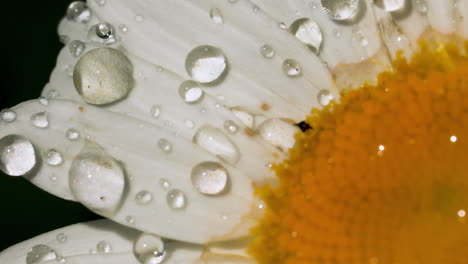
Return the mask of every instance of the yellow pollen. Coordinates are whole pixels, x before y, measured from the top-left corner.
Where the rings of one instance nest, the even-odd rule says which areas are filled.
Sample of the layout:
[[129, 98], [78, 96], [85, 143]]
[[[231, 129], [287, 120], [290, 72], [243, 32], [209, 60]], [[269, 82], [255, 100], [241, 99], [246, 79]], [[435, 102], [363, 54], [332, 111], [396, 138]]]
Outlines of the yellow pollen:
[[468, 264], [468, 222], [465, 211], [468, 207], [468, 59], [468, 42], [462, 50], [451, 44], [433, 46], [423, 43], [410, 62], [400, 58], [394, 61], [394, 72], [381, 73], [377, 86], [367, 86], [343, 93], [340, 103], [332, 103], [322, 110], [313, 110], [306, 120], [312, 129], [297, 135], [297, 141], [285, 162], [273, 166], [280, 184], [275, 187], [268, 186], [257, 189], [259, 196], [265, 201], [266, 210], [257, 227], [252, 230], [254, 238], [249, 250], [259, 264], [443, 264]]

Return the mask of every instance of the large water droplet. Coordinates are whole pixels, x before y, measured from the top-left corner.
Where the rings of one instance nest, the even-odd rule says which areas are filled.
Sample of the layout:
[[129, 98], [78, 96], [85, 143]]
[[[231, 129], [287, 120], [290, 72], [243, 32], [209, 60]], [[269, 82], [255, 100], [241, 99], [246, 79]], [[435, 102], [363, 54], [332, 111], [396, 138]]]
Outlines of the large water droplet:
[[222, 24], [223, 22], [223, 16], [221, 10], [217, 8], [211, 8], [209, 13], [211, 20], [217, 24]]
[[166, 153], [168, 153], [172, 152], [172, 144], [167, 140], [163, 138], [159, 140], [158, 143], [159, 148]]
[[163, 240], [159, 237], [153, 234], [143, 233], [135, 240], [133, 247], [133, 251], [134, 255], [140, 263], [145, 264], [157, 264], [162, 263], [166, 256], [164, 248], [164, 244]]
[[138, 204], [143, 205], [147, 204], [151, 202], [153, 198], [153, 196], [150, 192], [146, 190], [142, 190], [136, 194], [135, 199]]
[[0, 139], [0, 170], [4, 173], [11, 176], [20, 176], [24, 175], [30, 171], [35, 167], [36, 163], [36, 156], [34, 148], [31, 142], [25, 138], [21, 136], [17, 135], [7, 135]]
[[227, 62], [225, 57], [222, 51], [218, 48], [211, 46], [207, 45], [203, 45], [195, 48], [189, 52], [186, 58], [185, 63], [185, 67], [187, 72], [194, 81], [201, 83], [209, 83], [214, 81], [218, 79], [226, 70], [227, 66]]
[[96, 246], [97, 253], [103, 254], [108, 253], [110, 253], [112, 250], [111, 245], [106, 241], [100, 241]]
[[329, 104], [331, 100], [335, 99], [334, 98], [330, 91], [326, 90], [321, 90], [317, 95], [317, 97], [318, 101], [321, 106], [325, 106]]
[[73, 80], [76, 90], [87, 103], [98, 105], [112, 103], [126, 97], [134, 85], [133, 72], [133, 65], [123, 52], [110, 48], [97, 48], [86, 53], [80, 58], [75, 67], [73, 75]]
[[385, 11], [390, 12], [400, 10], [405, 6], [405, 0], [374, 0], [374, 3], [378, 6], [385, 10]]
[[269, 45], [267, 44], [265, 44], [260, 47], [260, 52], [262, 56], [268, 59], [269, 59], [273, 58], [275, 54], [275, 50]]
[[79, 1], [74, 1], [69, 5], [67, 9], [66, 14], [67, 19], [77, 22], [82, 23], [86, 23], [90, 21], [91, 17], [91, 13], [87, 6], [85, 2]]
[[322, 42], [322, 33], [317, 23], [307, 18], [300, 18], [295, 21], [290, 25], [289, 30], [292, 34], [296, 36], [300, 41], [306, 45], [312, 50], [317, 53], [319, 52], [320, 46]]
[[171, 189], [167, 194], [166, 199], [168, 204], [170, 208], [178, 210], [181, 209], [185, 208], [187, 203], [187, 199], [184, 193], [180, 190], [176, 189]]
[[73, 40], [75, 41], [72, 41], [68, 44], [69, 50], [72, 55], [72, 56], [77, 57], [81, 56], [86, 48], [86, 46], [84, 42], [77, 40]]
[[296, 61], [292, 59], [286, 59], [283, 63], [282, 67], [283, 71], [287, 76], [292, 77], [297, 77], [301, 75], [302, 73], [302, 69], [299, 63]]
[[331, 19], [336, 20], [349, 20], [355, 17], [358, 12], [359, 8], [359, 0], [320, 0], [324, 11], [328, 14]]
[[34, 126], [38, 128], [47, 128], [49, 125], [48, 116], [46, 112], [38, 112], [40, 113], [33, 114], [31, 117], [31, 121], [33, 125]]
[[219, 194], [225, 190], [228, 182], [228, 173], [226, 169], [220, 164], [216, 162], [203, 162], [193, 167], [191, 174], [191, 180], [193, 185], [200, 193], [208, 195], [215, 195]]
[[204, 93], [203, 89], [201, 88], [199, 84], [193, 81], [189, 80], [182, 82], [179, 88], [179, 94], [182, 99], [187, 103], [193, 104], [198, 103], [203, 99]]
[[44, 153], [44, 159], [48, 165], [53, 166], [57, 166], [61, 164], [62, 164], [63, 160], [62, 156], [58, 151], [54, 149], [50, 149]]
[[294, 139], [295, 134], [299, 131], [297, 127], [281, 119], [268, 119], [259, 125], [258, 132], [261, 137], [266, 141], [273, 145], [273, 146], [277, 147], [283, 151], [287, 151], [288, 149], [293, 147], [295, 143], [295, 137]]
[[125, 184], [124, 172], [120, 164], [107, 154], [98, 146], [92, 143], [88, 142], [80, 153], [73, 161], [70, 168], [69, 183], [70, 187], [75, 198], [89, 208], [107, 213], [111, 213], [118, 205], [122, 197]]
[[195, 134], [193, 138], [193, 142], [201, 147], [210, 153], [229, 163], [233, 165], [237, 163], [240, 158], [240, 152], [237, 146], [233, 143], [231, 139], [219, 129], [212, 126], [207, 125], [200, 128]]
[[115, 31], [112, 25], [106, 22], [101, 22], [91, 27], [90, 28], [88, 32], [88, 39], [94, 42], [100, 43], [108, 45], [115, 43], [117, 40], [115, 35]]
[[34, 264], [44, 262], [51, 260], [55, 260], [57, 257], [56, 253], [53, 249], [46, 245], [39, 244], [32, 247], [27, 254], [26, 259], [26, 263], [29, 264]]
[[0, 118], [5, 122], [10, 123], [15, 121], [17, 116], [16, 112], [10, 109], [3, 109], [0, 113]]

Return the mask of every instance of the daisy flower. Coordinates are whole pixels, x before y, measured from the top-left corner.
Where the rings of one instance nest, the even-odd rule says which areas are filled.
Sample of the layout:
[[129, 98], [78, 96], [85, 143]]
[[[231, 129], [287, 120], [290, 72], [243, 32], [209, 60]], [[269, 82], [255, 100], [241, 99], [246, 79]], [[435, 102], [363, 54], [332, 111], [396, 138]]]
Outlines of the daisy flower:
[[59, 54], [56, 66], [40, 98], [2, 111], [0, 127], [0, 170], [11, 176], [23, 176], [42, 189], [61, 198], [78, 202], [107, 219], [70, 226], [30, 239], [0, 253], [0, 263], [288, 263], [372, 263], [468, 263], [468, 231], [465, 216], [468, 205], [468, 144], [467, 25], [468, 0], [410, 0], [205, 0], [199, 1], [91, 0], [86, 2], [71, 2], [59, 27], [59, 34], [66, 45]]

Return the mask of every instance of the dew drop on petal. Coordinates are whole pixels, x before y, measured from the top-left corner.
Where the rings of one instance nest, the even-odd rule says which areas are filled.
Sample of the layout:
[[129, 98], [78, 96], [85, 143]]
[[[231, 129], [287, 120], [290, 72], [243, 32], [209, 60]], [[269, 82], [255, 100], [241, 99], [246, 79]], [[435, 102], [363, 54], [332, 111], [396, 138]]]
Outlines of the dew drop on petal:
[[143, 205], [147, 204], [151, 202], [153, 198], [153, 196], [150, 192], [146, 190], [142, 190], [136, 194], [135, 199], [138, 204]]
[[147, 233], [143, 233], [134, 241], [133, 250], [134, 255], [139, 262], [143, 264], [158, 264], [163, 262], [166, 255], [164, 247], [164, 243], [162, 239], [155, 235]]
[[93, 0], [100, 6], [104, 6], [105, 5], [107, 0]]
[[207, 195], [215, 195], [219, 194], [225, 190], [228, 182], [228, 173], [226, 169], [220, 164], [216, 162], [203, 162], [198, 164], [192, 169], [191, 176], [192, 185], [201, 193]]
[[176, 189], [172, 189], [167, 193], [166, 200], [169, 207], [176, 210], [182, 209], [186, 207], [187, 203], [187, 199], [184, 193], [180, 190]]
[[10, 123], [15, 121], [17, 116], [16, 112], [10, 109], [2, 109], [4, 110], [0, 111], [0, 118], [5, 122]]
[[69, 50], [72, 55], [72, 56], [77, 57], [81, 56], [86, 48], [86, 46], [84, 42], [77, 40], [72, 40], [68, 45]]
[[331, 19], [340, 21], [345, 20], [349, 20], [354, 18], [358, 12], [359, 8], [359, 0], [321, 0], [321, 4], [324, 11], [328, 14]]
[[29, 264], [33, 264], [54, 260], [58, 257], [54, 249], [46, 245], [39, 244], [32, 247], [27, 254], [26, 259], [26, 263]]
[[190, 120], [186, 119], [184, 122], [186, 126], [186, 127], [191, 129], [194, 128], [195, 124], [192, 120]]
[[110, 243], [106, 241], [101, 241], [97, 243], [96, 248], [97, 253], [101, 254], [110, 253], [112, 250]]
[[294, 36], [316, 53], [318, 53], [320, 46], [322, 42], [322, 33], [317, 23], [310, 19], [306, 18], [300, 18], [295, 21], [290, 25], [289, 30]]
[[49, 149], [51, 150], [47, 150], [44, 154], [44, 159], [48, 165], [53, 166], [57, 166], [61, 164], [62, 164], [63, 160], [62, 156], [58, 151], [54, 149]]
[[163, 178], [161, 179], [160, 179], [159, 183], [161, 187], [165, 190], [168, 190], [171, 186], [170, 182], [167, 179]]
[[120, 31], [124, 33], [126, 33], [128, 31], [128, 27], [124, 24], [120, 24], [119, 27]]
[[240, 158], [240, 152], [237, 146], [233, 143], [231, 139], [219, 129], [209, 125], [207, 125], [200, 128], [195, 134], [193, 138], [193, 142], [210, 153], [229, 163], [233, 165], [237, 163]]
[[129, 215], [130, 216], [126, 216], [125, 219], [125, 220], [128, 224], [133, 225], [135, 224], [135, 218], [133, 216]]
[[45, 96], [40, 96], [38, 99], [38, 101], [41, 105], [46, 106], [50, 105], [49, 104], [49, 102], [48, 98], [44, 97]]
[[86, 23], [90, 21], [91, 17], [91, 13], [85, 2], [79, 1], [75, 1], [71, 3], [70, 3], [67, 9], [66, 14], [67, 19], [75, 22], [82, 23]]
[[67, 237], [64, 233], [60, 233], [58, 234], [57, 234], [56, 238], [57, 242], [61, 243], [65, 243], [67, 241]]
[[219, 24], [223, 24], [223, 15], [220, 9], [218, 8], [211, 8], [209, 12], [210, 17], [214, 23]]
[[31, 119], [32, 125], [38, 128], [47, 128], [49, 125], [48, 116], [46, 112], [38, 112], [40, 113], [33, 114], [31, 117]]
[[133, 72], [133, 65], [124, 53], [118, 50], [110, 48], [97, 48], [86, 53], [80, 58], [76, 65], [73, 75], [73, 79], [74, 85], [79, 95], [88, 103], [98, 105], [113, 103], [126, 97], [134, 85]]
[[238, 131], [239, 127], [238, 126], [235, 122], [231, 120], [227, 120], [226, 122], [225, 120], [224, 126], [225, 130], [229, 133], [234, 134]]
[[12, 134], [13, 135], [7, 135], [0, 139], [0, 170], [4, 173], [11, 176], [20, 176], [24, 175], [32, 170], [35, 166], [37, 161], [34, 147], [30, 141], [25, 138], [21, 136]]
[[275, 54], [275, 50], [273, 49], [271, 45], [267, 44], [265, 44], [260, 47], [260, 54], [265, 58], [269, 59], [273, 58]]
[[287, 76], [292, 77], [297, 77], [301, 75], [302, 74], [302, 70], [301, 67], [298, 62], [292, 59], [285, 59], [282, 66], [283, 71]]
[[288, 149], [293, 147], [295, 143], [295, 137], [294, 139], [295, 134], [299, 131], [297, 127], [281, 119], [275, 118], [273, 119], [269, 119], [260, 124], [257, 132], [264, 140], [268, 142], [272, 145], [279, 148], [283, 151], [287, 151]]
[[144, 20], [144, 16], [140, 14], [139, 14], [135, 16], [135, 20], [138, 22], [143, 22]]
[[168, 153], [172, 152], [172, 144], [167, 140], [163, 138], [158, 141], [158, 146], [163, 152]]
[[193, 81], [189, 80], [182, 82], [180, 86], [179, 87], [179, 93], [180, 97], [184, 100], [184, 102], [191, 104], [195, 104], [200, 102], [203, 99], [204, 93], [203, 89], [201, 88], [199, 84]]
[[91, 41], [103, 44], [109, 45], [114, 43], [118, 40], [116, 38], [114, 29], [112, 25], [106, 22], [101, 22], [91, 27], [90, 28], [88, 32], [88, 39]]
[[66, 135], [67, 139], [68, 139], [72, 141], [78, 140], [80, 137], [80, 133], [76, 130], [72, 128], [71, 128], [66, 131]]
[[245, 110], [240, 107], [234, 107], [230, 109], [235, 116], [247, 127], [253, 129], [255, 125], [255, 118], [253, 114]]
[[108, 214], [112, 213], [118, 205], [122, 198], [125, 185], [124, 172], [122, 166], [105, 152], [98, 146], [92, 143], [88, 142], [84, 147], [80, 154], [75, 157], [71, 165], [69, 172], [69, 183], [72, 193], [77, 200], [89, 208]]
[[287, 28], [285, 23], [283, 22], [279, 22], [278, 25], [279, 28], [283, 30], [285, 30]]
[[161, 106], [159, 105], [155, 105], [151, 107], [150, 111], [150, 115], [154, 118], [156, 119], [160, 116], [161, 112]]
[[383, 9], [388, 12], [391, 12], [401, 10], [405, 5], [405, 0], [374, 0], [373, 2], [379, 7]]
[[415, 3], [415, 5], [417, 12], [423, 15], [427, 14], [428, 8], [427, 4], [425, 0], [416, 0]]
[[210, 83], [219, 79], [221, 76], [227, 69], [227, 62], [223, 52], [218, 48], [211, 46], [207, 45], [203, 45], [195, 48], [190, 51], [187, 56], [185, 62], [185, 68], [190, 77], [195, 81], [201, 83]]
[[317, 95], [317, 99], [319, 103], [321, 106], [325, 106], [329, 104], [334, 98], [330, 91], [326, 90], [321, 90]]

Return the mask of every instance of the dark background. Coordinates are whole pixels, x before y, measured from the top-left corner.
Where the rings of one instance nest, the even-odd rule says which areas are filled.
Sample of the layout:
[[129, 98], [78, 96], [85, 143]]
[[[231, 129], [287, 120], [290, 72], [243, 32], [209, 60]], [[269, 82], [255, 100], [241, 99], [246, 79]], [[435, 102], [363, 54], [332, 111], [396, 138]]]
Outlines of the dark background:
[[[55, 64], [58, 53], [63, 45], [59, 41], [57, 30], [58, 23], [65, 14], [66, 8], [71, 1], [67, 0], [25, 1], [15, 1], [2, 1], [1, 29], [1, 64], [0, 109], [11, 107], [25, 100], [38, 98], [42, 89], [47, 82]], [[78, 203], [65, 201], [41, 190], [21, 177], [11, 177], [0, 173], [0, 251], [22, 241], [43, 233], [68, 225], [99, 218]]]

